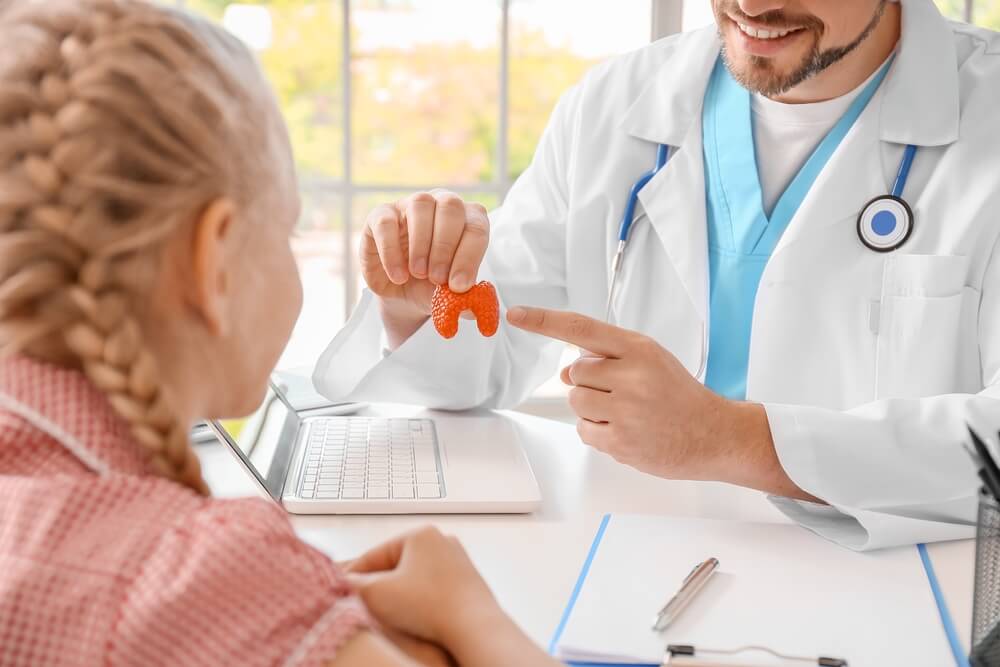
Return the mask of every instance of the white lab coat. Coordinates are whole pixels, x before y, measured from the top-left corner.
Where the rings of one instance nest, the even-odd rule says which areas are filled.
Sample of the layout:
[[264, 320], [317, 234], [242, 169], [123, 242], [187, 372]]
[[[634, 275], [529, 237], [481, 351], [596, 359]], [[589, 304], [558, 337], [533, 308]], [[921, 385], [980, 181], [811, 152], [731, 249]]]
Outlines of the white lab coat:
[[[982, 429], [1000, 424], [1000, 34], [944, 20], [930, 0], [904, 0], [900, 52], [887, 79], [820, 175], [768, 261], [756, 298], [747, 385], [748, 399], [765, 405], [779, 459], [796, 485], [828, 502], [829, 507], [773, 497], [778, 507], [800, 523], [851, 548], [864, 549], [972, 536], [977, 478], [960, 445], [968, 413], [976, 413]], [[635, 224], [614, 308], [617, 324], [653, 336], [698, 377], [707, 347], [708, 273], [701, 120], [703, 93], [720, 44], [712, 27], [661, 41], [597, 67], [559, 102], [531, 164], [493, 217], [493, 238], [482, 276], [496, 282], [503, 302], [572, 310], [602, 318], [619, 222], [632, 182], [653, 164], [657, 143], [678, 147], [668, 164], [640, 194], [647, 217]], [[393, 354], [382, 354], [383, 326], [372, 296], [366, 293], [352, 318], [322, 356], [313, 380], [328, 398], [408, 402], [449, 409], [515, 406], [556, 370], [560, 346], [509, 327], [487, 340], [467, 321], [455, 340], [440, 339], [429, 322]], [[867, 201], [889, 191], [906, 143], [920, 146], [904, 195], [915, 212], [915, 233], [901, 249], [885, 255], [864, 248], [856, 235], [856, 216]]]

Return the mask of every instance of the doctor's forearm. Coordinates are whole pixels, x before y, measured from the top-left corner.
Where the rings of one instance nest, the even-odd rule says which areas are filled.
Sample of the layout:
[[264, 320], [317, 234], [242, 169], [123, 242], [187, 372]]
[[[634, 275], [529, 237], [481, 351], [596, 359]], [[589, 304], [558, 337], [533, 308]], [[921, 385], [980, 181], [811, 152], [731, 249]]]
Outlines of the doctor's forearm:
[[822, 503], [823, 501], [809, 494], [797, 486], [782, 467], [776, 451], [765, 408], [760, 404], [744, 402], [731, 402], [731, 417], [726, 427], [728, 431], [720, 441], [732, 443], [722, 465], [720, 481], [756, 489], [766, 493], [795, 499]]

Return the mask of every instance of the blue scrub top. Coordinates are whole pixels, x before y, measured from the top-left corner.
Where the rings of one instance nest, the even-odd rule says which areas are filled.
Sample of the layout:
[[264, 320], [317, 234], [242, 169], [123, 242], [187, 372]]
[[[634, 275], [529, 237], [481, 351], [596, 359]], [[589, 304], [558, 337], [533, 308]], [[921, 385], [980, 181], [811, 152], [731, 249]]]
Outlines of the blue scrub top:
[[737, 400], [745, 399], [751, 328], [757, 289], [766, 264], [782, 234], [827, 162], [869, 102], [888, 72], [891, 58], [860, 94], [811, 155], [777, 202], [769, 219], [764, 211], [753, 137], [750, 93], [733, 79], [720, 57], [713, 70], [703, 105], [703, 138], [709, 250], [710, 332], [706, 377], [706, 385], [720, 395]]

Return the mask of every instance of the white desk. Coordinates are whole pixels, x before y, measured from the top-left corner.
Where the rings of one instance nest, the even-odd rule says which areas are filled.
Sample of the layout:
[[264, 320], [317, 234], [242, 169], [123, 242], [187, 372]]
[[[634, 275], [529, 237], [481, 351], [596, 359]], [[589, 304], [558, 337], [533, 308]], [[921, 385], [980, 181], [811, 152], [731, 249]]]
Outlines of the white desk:
[[[295, 516], [292, 520], [301, 537], [337, 559], [348, 559], [396, 534], [430, 523], [459, 537], [506, 610], [539, 643], [546, 647], [557, 625], [602, 516], [606, 513], [651, 513], [675, 516], [774, 522], [788, 522], [760, 493], [722, 484], [668, 481], [642, 474], [582, 445], [573, 426], [516, 413], [505, 413], [516, 423], [541, 488], [545, 503], [537, 514], [524, 516]], [[972, 610], [973, 546], [971, 542], [931, 545], [930, 552], [960, 636], [968, 643]], [[257, 492], [254, 484], [222, 444], [199, 446], [206, 479], [216, 496], [252, 495]], [[417, 413], [413, 408], [392, 408], [394, 417]], [[454, 418], [437, 412], [435, 419]]]

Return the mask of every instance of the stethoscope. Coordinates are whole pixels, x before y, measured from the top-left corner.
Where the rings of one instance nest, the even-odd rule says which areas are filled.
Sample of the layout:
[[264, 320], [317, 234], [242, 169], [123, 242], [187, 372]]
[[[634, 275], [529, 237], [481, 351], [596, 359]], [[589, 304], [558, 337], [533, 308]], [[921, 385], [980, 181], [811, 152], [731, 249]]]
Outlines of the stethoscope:
[[[915, 145], [906, 145], [891, 193], [874, 198], [865, 205], [857, 219], [857, 233], [862, 244], [875, 252], [886, 253], [897, 249], [905, 243], [913, 232], [914, 216], [911, 208], [903, 198], [903, 193], [917, 149]], [[611, 276], [605, 321], [611, 322], [612, 307], [617, 281], [622, 268], [632, 226], [638, 219], [635, 214], [641, 190], [654, 178], [667, 163], [670, 152], [669, 146], [659, 144], [654, 167], [642, 175], [631, 188], [625, 211], [620, 224], [617, 249], [611, 264]]]
[[614, 295], [617, 281], [623, 264], [625, 251], [629, 240], [631, 228], [636, 220], [635, 211], [638, 204], [640, 192], [659, 172], [666, 164], [669, 158], [670, 148], [662, 143], [657, 149], [656, 162], [653, 168], [641, 175], [631, 188], [623, 217], [620, 224], [617, 250], [611, 264], [611, 278], [607, 303], [606, 316], [606, 321], [610, 323]]

